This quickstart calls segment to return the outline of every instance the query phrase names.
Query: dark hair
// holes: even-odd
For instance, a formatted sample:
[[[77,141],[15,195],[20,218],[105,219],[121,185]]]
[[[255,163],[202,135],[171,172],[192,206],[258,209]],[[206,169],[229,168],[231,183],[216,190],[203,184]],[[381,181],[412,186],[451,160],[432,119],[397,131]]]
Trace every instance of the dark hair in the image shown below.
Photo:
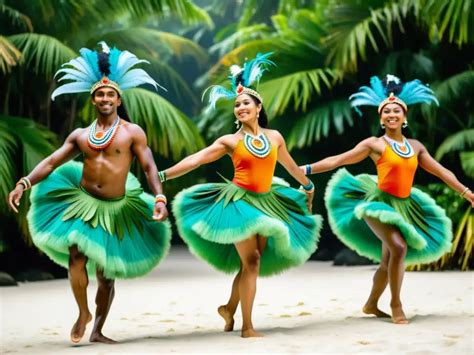
[[[121,105],[117,107],[117,112],[118,116],[126,121],[131,122],[130,118],[128,114],[128,112],[125,106],[124,105],[123,100],[121,104]]]
[[[258,123],[260,127],[267,128],[268,126],[268,117],[262,103],[261,102],[258,98],[250,94],[248,94],[252,99],[256,105],[261,104],[262,104],[262,107],[259,113],[258,119]]]

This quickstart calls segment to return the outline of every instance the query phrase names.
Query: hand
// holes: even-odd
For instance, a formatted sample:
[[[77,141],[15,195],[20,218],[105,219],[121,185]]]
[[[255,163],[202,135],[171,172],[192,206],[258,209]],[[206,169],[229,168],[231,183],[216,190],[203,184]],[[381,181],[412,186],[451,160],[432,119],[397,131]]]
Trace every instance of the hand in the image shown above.
[[[8,196],[8,203],[10,207],[14,212],[18,213],[18,209],[17,208],[20,204],[20,200],[23,194],[24,188],[23,184],[18,184],[15,188],[15,189],[10,192]]]
[[[160,202],[155,203],[155,205],[153,215],[153,220],[158,221],[164,221],[168,216],[168,212],[165,203],[160,201]]]
[[[314,196],[314,191],[310,193],[306,193],[307,201],[307,206],[310,213],[312,213],[312,204]]]
[[[474,193],[472,191],[468,191],[463,197],[468,200],[471,204],[471,208],[472,206],[474,209]]]

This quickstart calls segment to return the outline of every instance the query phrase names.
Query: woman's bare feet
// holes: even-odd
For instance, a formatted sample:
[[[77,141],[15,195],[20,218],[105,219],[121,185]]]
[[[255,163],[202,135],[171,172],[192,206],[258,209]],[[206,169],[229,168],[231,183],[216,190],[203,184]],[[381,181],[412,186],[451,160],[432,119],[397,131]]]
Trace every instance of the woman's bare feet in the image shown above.
[[[392,306],[392,319],[393,323],[398,324],[407,324],[409,323],[404,313],[401,305],[399,306]]]
[[[86,328],[87,323],[89,323],[92,319],[92,315],[88,312],[86,313],[81,313],[73,326],[71,330],[70,338],[73,343],[77,343],[81,340],[84,335]]]
[[[233,331],[234,325],[234,321],[233,316],[227,309],[226,305],[222,305],[218,307],[218,312],[220,316],[224,319],[226,324],[225,323],[224,331],[227,332]]]
[[[243,338],[260,337],[264,337],[264,335],[256,331],[252,328],[248,328],[250,329],[242,329],[241,337]]]
[[[103,334],[99,333],[92,333],[89,340],[91,342],[99,342],[107,344],[114,344],[118,343],[116,341],[104,336]]]
[[[390,318],[390,315],[380,310],[377,305],[366,303],[368,304],[365,304],[362,310],[365,314],[372,314],[380,318]]]

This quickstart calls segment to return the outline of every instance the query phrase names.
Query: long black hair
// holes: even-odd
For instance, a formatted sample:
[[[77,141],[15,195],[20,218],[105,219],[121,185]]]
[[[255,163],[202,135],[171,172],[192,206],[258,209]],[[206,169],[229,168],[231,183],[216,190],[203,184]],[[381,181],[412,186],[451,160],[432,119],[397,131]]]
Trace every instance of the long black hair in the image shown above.
[[[257,106],[260,104],[262,104],[261,110],[260,111],[258,115],[258,123],[260,127],[267,128],[268,126],[268,117],[262,103],[261,102],[258,98],[250,94],[248,94],[252,99]]]

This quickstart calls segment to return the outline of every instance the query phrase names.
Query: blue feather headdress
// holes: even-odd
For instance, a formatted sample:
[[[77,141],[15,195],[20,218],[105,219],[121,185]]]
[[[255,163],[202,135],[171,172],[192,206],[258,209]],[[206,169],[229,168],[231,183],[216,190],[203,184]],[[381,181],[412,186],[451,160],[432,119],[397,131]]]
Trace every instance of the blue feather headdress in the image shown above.
[[[121,51],[115,47],[110,49],[104,41],[98,43],[103,47],[101,52],[95,51],[85,48],[80,49],[80,56],[62,65],[63,68],[56,72],[55,77],[59,74],[65,74],[57,81],[68,80],[73,81],[60,86],[54,90],[51,96],[53,101],[58,95],[83,92],[88,92],[92,93],[102,87],[111,87],[121,94],[124,89],[135,87],[147,83],[153,85],[156,89],[159,87],[166,90],[160,85],[143,70],[137,68],[133,69],[131,68],[140,63],[149,63],[148,61],[139,59],[133,54],[127,51]]]
[[[237,65],[232,65],[230,68],[231,75],[227,78],[231,80],[231,90],[219,85],[215,85],[211,86],[204,91],[203,96],[209,91],[209,108],[214,110],[217,101],[222,98],[230,100],[242,94],[248,94],[254,96],[263,104],[262,98],[257,91],[251,88],[255,83],[258,83],[263,74],[266,69],[265,66],[270,65],[275,65],[275,63],[268,59],[274,52],[269,52],[264,54],[257,54],[255,58],[249,61],[245,62],[242,68]]]
[[[385,105],[392,103],[396,103],[403,107],[406,113],[408,105],[419,103],[426,103],[430,104],[433,102],[439,105],[439,103],[431,89],[416,79],[406,83],[402,83],[398,77],[389,74],[381,81],[377,76],[373,76],[370,81],[370,87],[366,86],[361,87],[358,92],[350,96],[351,104],[356,110],[360,114],[359,106],[377,106],[379,115]]]

